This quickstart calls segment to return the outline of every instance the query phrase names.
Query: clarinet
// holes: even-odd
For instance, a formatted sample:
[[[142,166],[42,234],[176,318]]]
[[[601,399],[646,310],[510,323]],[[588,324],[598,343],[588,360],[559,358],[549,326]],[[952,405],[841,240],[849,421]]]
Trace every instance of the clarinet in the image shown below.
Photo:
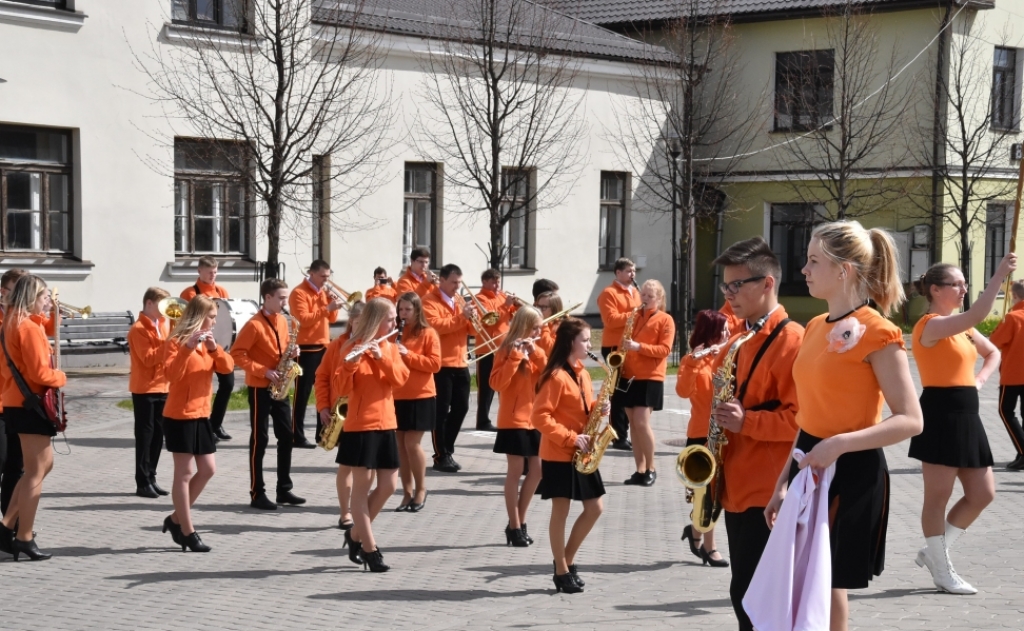
[[[399,319],[398,324],[398,332],[395,341],[396,344],[400,344],[402,340],[403,330],[404,332],[405,320],[403,319]]]

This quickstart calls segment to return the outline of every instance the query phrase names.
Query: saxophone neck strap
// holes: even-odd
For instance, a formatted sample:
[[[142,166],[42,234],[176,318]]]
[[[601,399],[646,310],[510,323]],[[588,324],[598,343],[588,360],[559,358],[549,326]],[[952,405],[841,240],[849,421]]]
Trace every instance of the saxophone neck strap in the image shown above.
[[[281,347],[280,337],[276,327],[275,323],[271,321],[262,308],[260,314],[266,322],[271,330],[274,334],[278,349],[279,355],[283,355],[284,351]]]
[[[782,331],[792,320],[787,318],[779,323],[771,332],[755,356],[750,369],[744,381],[738,390],[737,400],[742,404],[750,382],[756,368],[770,346]]]
[[[582,382],[581,375],[576,372],[570,364],[566,363],[563,367],[566,372],[571,376],[576,383],[579,389],[581,400],[585,414],[589,417],[590,411],[590,406],[588,405]],[[581,371],[586,369],[582,368]]]

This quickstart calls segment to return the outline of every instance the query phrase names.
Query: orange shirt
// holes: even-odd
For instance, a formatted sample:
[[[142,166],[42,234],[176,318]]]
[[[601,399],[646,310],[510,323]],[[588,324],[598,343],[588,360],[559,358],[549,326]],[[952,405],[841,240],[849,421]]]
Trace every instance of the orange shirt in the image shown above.
[[[543,325],[541,333],[541,339],[536,342],[536,345],[543,350],[549,356],[555,343],[557,329],[561,322],[560,320],[547,323]]]
[[[582,363],[578,363],[574,368],[576,374],[572,375],[564,368],[555,371],[541,387],[535,398],[530,421],[532,426],[541,432],[542,436],[539,454],[542,460],[557,462],[571,462],[575,451],[575,439],[585,429],[590,411],[595,401],[591,379],[588,371],[584,369]]]
[[[736,391],[750,377],[745,396],[741,403],[745,409],[744,423],[740,433],[727,432],[728,443],[723,450],[723,475],[725,481],[722,500],[723,508],[730,512],[741,512],[753,507],[765,507],[773,492],[778,475],[791,459],[791,449],[796,433],[797,396],[792,371],[793,364],[804,338],[803,328],[794,322],[789,323],[768,348],[752,376],[751,369],[754,358],[770,334],[787,316],[783,306],[778,306],[770,316],[763,328],[740,348],[736,361]],[[727,352],[722,351],[715,358],[711,368],[716,372]],[[747,332],[745,323],[723,348],[728,348],[738,335]]]
[[[54,333],[54,321],[49,315],[43,316],[41,314],[40,319],[42,321],[45,333],[49,337],[53,337]],[[9,372],[5,373],[0,370],[0,412],[1,414],[3,409],[2,400],[2,392],[7,386],[5,379],[11,379]],[[0,326],[2,326],[4,314],[4,309],[0,306]],[[5,364],[6,362],[6,358],[0,358]]]
[[[344,362],[344,355],[338,355],[341,360],[332,377],[332,390],[339,396],[349,396],[349,404],[343,431],[349,432],[397,429],[393,392],[395,388],[402,386],[409,377],[409,370],[403,362],[396,345],[384,340],[380,345],[382,356],[380,360],[373,359],[369,353],[362,354],[358,361]],[[344,346],[341,353],[347,353],[352,349]]]
[[[368,302],[373,299],[378,297],[385,298],[396,304],[398,299],[398,293],[395,288],[389,285],[381,285],[377,284],[364,292],[364,300]]]
[[[539,347],[527,357],[519,350],[514,348],[509,351],[500,350],[496,353],[493,367],[488,383],[494,391],[500,393],[497,425],[498,429],[533,429],[531,418],[535,394],[536,383],[547,362],[547,354]]]
[[[626,287],[613,280],[611,285],[605,288],[598,297],[597,301],[603,326],[602,347],[616,347],[620,344],[628,317],[632,310],[641,304],[639,294],[633,286]]]
[[[925,314],[915,325],[912,335],[912,349],[919,371],[922,387],[944,387],[967,386],[974,387],[976,383],[974,368],[978,354],[970,335],[979,334],[973,330],[942,339],[929,348],[920,343],[926,323],[938,314]]]
[[[271,382],[265,375],[267,370],[277,368],[288,345],[289,335],[287,318],[282,314],[268,314],[262,310],[249,319],[239,332],[230,350],[230,354],[235,364],[245,371],[245,385],[256,388],[268,388]]]
[[[441,366],[461,368],[467,366],[468,336],[474,333],[472,324],[463,314],[463,300],[459,297],[454,297],[454,306],[449,306],[439,290],[427,294],[422,301],[422,307],[424,315],[429,324],[439,334],[441,349]]]
[[[414,292],[422,298],[431,293],[435,286],[428,278],[418,278],[408,267],[405,272],[396,283],[395,289],[398,296],[408,292]]]
[[[163,342],[168,338],[170,330],[169,320],[161,317],[155,321],[141,312],[138,319],[132,326],[127,335],[130,352],[130,366],[129,391],[134,394],[164,394],[168,393],[169,383],[164,373],[163,354]]]
[[[332,391],[332,378],[335,370],[343,359],[340,355],[340,349],[349,340],[349,333],[345,332],[329,344],[315,374],[314,385],[316,408],[319,411],[332,408],[338,396]]]
[[[992,334],[990,340],[1002,353],[1002,360],[1000,366],[1000,385],[1024,385],[1024,301],[1020,301],[1013,306],[1004,319],[996,328]]]
[[[403,334],[402,345],[406,347],[408,353],[401,358],[410,371],[409,377],[403,385],[394,390],[394,399],[399,400],[415,400],[435,397],[436,389],[433,375],[441,369],[441,347],[440,340],[436,332],[429,327],[418,332],[416,336]],[[412,327],[407,326],[407,330]]]
[[[497,336],[506,333],[509,329],[509,324],[517,308],[515,305],[505,306],[506,294],[502,292],[494,292],[484,289],[475,296],[487,312],[494,312],[499,314],[499,322],[491,327],[484,324],[483,328],[489,338],[493,339]],[[484,345],[482,339],[476,352],[483,353],[496,349],[500,344],[500,340],[494,345]]]
[[[211,410],[212,382],[211,376],[215,372],[222,374],[230,373],[234,367],[234,363],[230,355],[218,345],[214,351],[208,351],[202,342],[195,349],[191,349],[181,341],[172,338],[165,341],[165,373],[170,382],[168,397],[164,409],[164,417],[173,420],[189,420],[209,418]]]
[[[884,399],[872,366],[865,360],[870,354],[892,343],[905,349],[902,331],[870,307],[861,307],[850,317],[835,323],[827,323],[827,313],[816,317],[808,323],[803,344],[792,370],[796,380],[799,409],[796,419],[800,429],[816,437],[825,438],[866,428],[880,422]],[[864,328],[862,334],[846,351],[828,336],[842,323],[848,321],[839,331],[849,330],[854,321]],[[833,338],[841,336],[837,332]]]
[[[690,401],[690,415],[687,427],[687,438],[706,438],[708,434],[713,392],[713,366],[715,359],[715,355],[707,355],[696,360],[690,354],[683,359],[678,372],[676,386],[677,395]]]
[[[4,328],[6,349],[12,361],[19,371],[31,391],[39,395],[43,394],[48,387],[61,388],[66,384],[66,373],[51,367],[52,351],[44,329],[46,316],[33,315],[24,319],[13,329],[13,323],[5,323]],[[5,358],[0,363],[0,373],[3,383],[2,399],[8,408],[19,408],[24,406],[25,401]]]
[[[330,311],[327,307],[332,301],[329,293],[322,288],[316,289],[307,279],[298,284],[291,292],[289,296],[289,310],[291,315],[298,320],[300,326],[297,341],[300,346],[326,346],[330,341],[330,323],[337,321],[338,310]]]
[[[672,316],[662,311],[651,312],[644,310],[639,313],[635,319],[632,340],[640,344],[640,350],[627,352],[622,368],[622,378],[629,379],[659,381],[664,382],[667,368],[667,359],[672,347],[675,335],[675,328]]]
[[[211,298],[217,298],[228,299],[229,295],[226,289],[219,285],[205,283],[198,279],[193,286],[190,286],[181,292],[180,297],[185,300],[188,301],[197,295],[196,289],[198,288],[198,293]]]

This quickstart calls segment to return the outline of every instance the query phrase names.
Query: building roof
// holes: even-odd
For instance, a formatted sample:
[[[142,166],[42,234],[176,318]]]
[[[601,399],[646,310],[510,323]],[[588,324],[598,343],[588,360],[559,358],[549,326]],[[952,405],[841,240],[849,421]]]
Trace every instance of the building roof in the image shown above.
[[[507,38],[520,45],[540,46],[552,52],[568,53],[593,58],[637,62],[662,62],[672,59],[672,54],[666,49],[648,44],[614,32],[580,18],[568,15],[542,3],[531,0],[497,0],[501,3],[517,2],[522,8],[521,24],[510,30],[516,35]],[[472,7],[479,6],[478,0],[364,0],[364,4],[355,18],[356,25],[361,28],[395,34],[440,39],[463,37],[474,31],[474,24],[463,16],[471,15]],[[353,13],[353,3],[340,0],[318,0],[314,9],[314,20],[323,23],[332,23]],[[546,35],[538,39],[533,25],[544,25]]]

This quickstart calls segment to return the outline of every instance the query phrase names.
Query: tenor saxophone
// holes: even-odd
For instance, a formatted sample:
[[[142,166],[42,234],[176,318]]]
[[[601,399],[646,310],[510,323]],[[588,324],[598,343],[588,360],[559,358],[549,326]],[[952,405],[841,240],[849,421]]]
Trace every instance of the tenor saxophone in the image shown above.
[[[590,447],[589,451],[578,450],[574,453],[573,462],[577,471],[583,474],[592,474],[598,469],[603,455],[610,443],[618,438],[617,434],[609,423],[602,428],[602,410],[605,402],[609,400],[614,392],[617,385],[619,373],[617,368],[607,366],[595,353],[587,352],[590,358],[600,363],[606,374],[597,398],[589,413],[588,420],[583,432],[590,437]]]
[[[711,531],[721,512],[722,468],[722,452],[729,440],[715,419],[715,411],[718,405],[733,399],[735,391],[735,359],[740,348],[762,329],[770,314],[761,317],[746,333],[737,338],[729,348],[713,378],[712,406],[706,447],[698,444],[687,446],[677,457],[676,473],[681,482],[693,494],[688,494],[687,501],[693,505],[690,516],[694,530],[702,533]]]
[[[297,339],[299,328],[299,323],[295,318],[285,315],[288,323],[289,331],[288,343],[276,369],[280,376],[279,381],[270,385],[270,395],[272,399],[280,401],[286,399],[293,384],[297,378],[302,375],[302,370],[297,361],[292,357],[297,347]]]

